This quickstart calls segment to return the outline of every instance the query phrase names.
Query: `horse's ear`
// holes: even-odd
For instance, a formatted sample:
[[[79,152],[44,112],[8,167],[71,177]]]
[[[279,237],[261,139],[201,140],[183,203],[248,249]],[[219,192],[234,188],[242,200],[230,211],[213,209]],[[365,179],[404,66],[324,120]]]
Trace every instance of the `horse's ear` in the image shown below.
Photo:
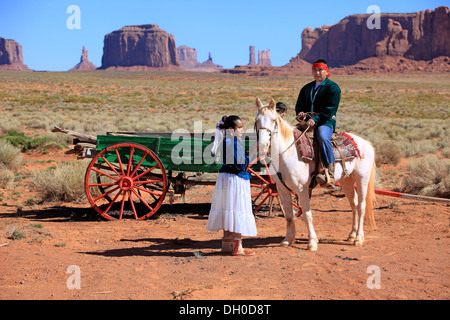
[[[263,105],[260,99],[258,97],[256,100],[256,105],[258,109],[260,109],[264,106]]]
[[[269,103],[269,109],[274,110],[276,106],[276,103],[274,99],[272,97]]]

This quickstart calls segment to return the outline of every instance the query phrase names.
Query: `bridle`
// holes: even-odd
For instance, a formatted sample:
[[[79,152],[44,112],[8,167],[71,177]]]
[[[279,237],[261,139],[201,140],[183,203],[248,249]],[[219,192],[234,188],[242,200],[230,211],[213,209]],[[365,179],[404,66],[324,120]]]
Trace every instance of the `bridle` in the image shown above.
[[[266,130],[269,134],[269,140],[271,140],[273,135],[277,133],[278,133],[278,119],[276,119],[274,129],[272,130],[266,127],[257,128],[257,119],[255,119],[254,130],[256,131],[257,139],[257,152],[259,155],[259,143],[260,131],[262,130]],[[270,158],[271,143],[269,145],[269,149],[267,154]]]
[[[255,118],[255,123],[254,128],[256,132],[257,136],[257,151],[259,154],[259,131],[264,130],[268,131],[270,140],[272,139],[272,135],[278,133],[278,119],[276,119],[275,126],[274,130],[273,131],[270,129],[265,127],[257,128],[257,121]],[[283,152],[279,153],[280,157],[283,154],[294,145],[298,141],[303,137],[310,128],[309,124],[306,129],[302,132],[302,134],[295,139]],[[269,149],[267,154],[270,158],[271,144],[270,142]]]

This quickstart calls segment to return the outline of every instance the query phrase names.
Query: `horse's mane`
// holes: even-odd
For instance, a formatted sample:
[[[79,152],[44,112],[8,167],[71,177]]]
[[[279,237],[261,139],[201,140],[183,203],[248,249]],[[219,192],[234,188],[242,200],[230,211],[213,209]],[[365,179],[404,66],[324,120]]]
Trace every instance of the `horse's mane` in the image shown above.
[[[280,132],[283,139],[285,143],[289,143],[289,141],[293,139],[293,131],[294,129],[292,125],[291,125],[287,122],[279,115],[277,115],[278,119]]]
[[[276,114],[277,116],[279,127],[279,131],[285,143],[289,143],[293,138],[294,134],[293,133],[294,127],[287,122],[278,114]],[[272,112],[267,106],[261,108],[260,112],[262,111],[264,114],[266,111],[271,112]]]

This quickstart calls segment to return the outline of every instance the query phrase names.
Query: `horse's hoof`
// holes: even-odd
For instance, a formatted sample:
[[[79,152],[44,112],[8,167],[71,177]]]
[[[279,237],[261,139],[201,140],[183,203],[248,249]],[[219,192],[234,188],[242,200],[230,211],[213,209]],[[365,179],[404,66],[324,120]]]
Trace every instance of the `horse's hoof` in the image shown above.
[[[308,245],[308,250],[314,252],[318,250],[318,240],[314,241],[311,241]]]
[[[354,245],[358,247],[362,247],[365,240],[363,236],[360,236],[356,237],[354,244]]]
[[[287,241],[282,241],[280,245],[283,247],[289,247],[290,245],[291,244]]]

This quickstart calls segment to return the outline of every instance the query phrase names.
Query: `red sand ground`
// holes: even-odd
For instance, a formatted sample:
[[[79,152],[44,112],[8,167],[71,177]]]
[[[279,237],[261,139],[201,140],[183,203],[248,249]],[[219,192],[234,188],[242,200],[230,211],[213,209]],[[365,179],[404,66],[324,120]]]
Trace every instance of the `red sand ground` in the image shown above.
[[[344,241],[350,231],[351,213],[346,199],[325,194],[319,189],[314,190],[312,206],[316,231],[320,239],[318,252],[307,252],[307,230],[302,220],[297,221],[297,240],[294,246],[286,248],[278,246],[285,234],[285,221],[278,210],[275,217],[265,217],[263,212],[257,219],[258,237],[243,240],[244,245],[257,251],[254,257],[232,257],[219,254],[221,234],[206,231],[207,216],[213,188],[187,190],[186,204],[164,205],[160,218],[143,221],[126,220],[114,221],[99,221],[88,204],[76,204],[55,203],[18,208],[33,192],[25,186],[21,191],[5,189],[0,207],[0,299],[217,299],[221,300],[248,299],[442,299],[450,299],[449,223],[450,209],[448,205],[378,196],[376,207],[377,230],[366,229],[366,241],[363,247],[356,247]],[[77,265],[80,271],[80,289],[68,289],[67,281],[72,274],[67,272],[68,266]],[[373,284],[372,266],[378,266],[381,289],[370,289],[366,283]],[[27,156],[27,159],[60,159],[73,160],[73,156],[53,155]],[[24,231],[25,237],[16,241],[8,238],[14,227]],[[31,161],[24,166],[24,171],[50,165]],[[42,228],[30,227],[29,224],[41,224]]]

